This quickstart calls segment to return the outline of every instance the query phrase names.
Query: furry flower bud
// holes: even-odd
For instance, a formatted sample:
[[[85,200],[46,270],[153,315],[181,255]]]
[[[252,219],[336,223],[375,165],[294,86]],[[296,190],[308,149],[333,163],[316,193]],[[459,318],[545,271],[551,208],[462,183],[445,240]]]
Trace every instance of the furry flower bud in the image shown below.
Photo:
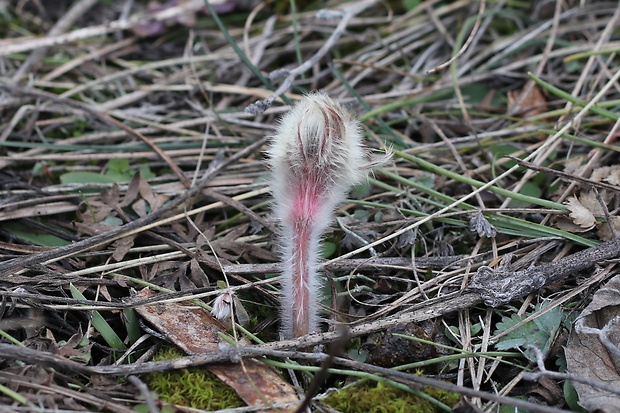
[[[346,196],[351,187],[366,178],[368,165],[358,122],[343,108],[326,95],[315,93],[307,96],[282,118],[268,152],[272,169],[272,192],[276,202],[274,211],[280,221],[282,229],[281,249],[283,257],[282,332],[286,338],[301,336],[318,330],[318,307],[320,284],[317,272],[320,236],[331,222],[334,209]]]

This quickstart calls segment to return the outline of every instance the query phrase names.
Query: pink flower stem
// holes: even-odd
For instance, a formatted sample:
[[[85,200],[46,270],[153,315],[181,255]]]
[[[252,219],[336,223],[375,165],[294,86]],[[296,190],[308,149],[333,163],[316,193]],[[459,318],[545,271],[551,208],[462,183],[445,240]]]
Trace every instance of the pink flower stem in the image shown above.
[[[324,94],[311,94],[294,107],[282,120],[274,137],[269,152],[273,175],[271,187],[276,203],[275,212],[282,226],[281,250],[283,258],[282,297],[282,331],[285,338],[297,337],[318,331],[320,319],[318,315],[321,283],[317,273],[321,235],[331,222],[334,209],[345,197],[350,187],[366,176],[365,154],[362,148],[358,124],[344,109]]]

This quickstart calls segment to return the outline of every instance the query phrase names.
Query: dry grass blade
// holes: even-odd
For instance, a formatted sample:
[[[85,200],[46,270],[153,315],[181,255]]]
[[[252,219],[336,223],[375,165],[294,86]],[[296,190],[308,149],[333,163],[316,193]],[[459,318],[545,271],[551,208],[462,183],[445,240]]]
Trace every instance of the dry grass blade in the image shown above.
[[[426,404],[428,412],[454,409],[459,393],[468,408],[497,413],[510,405],[536,412],[579,409],[579,400],[566,378],[581,379],[565,369],[563,350],[575,320],[603,283],[617,275],[620,199],[618,25],[620,10],[616,2],[331,1],[320,3],[279,1],[181,1],[77,0],[52,2],[10,1],[0,7],[0,396],[0,405],[17,404],[24,410],[165,410],[173,406],[211,411],[228,408],[226,400],[183,389],[153,394],[154,372],[256,357],[269,364],[300,394],[313,394],[305,403],[311,411],[355,412]],[[281,272],[278,238],[283,232],[274,215],[265,145],[282,115],[311,91],[321,91],[358,118],[368,163],[388,151],[394,159],[354,188],[326,225],[317,269],[324,281],[312,329],[322,331],[292,340],[279,339]],[[161,361],[166,340],[157,329],[158,312],[175,302],[207,308],[217,298],[217,314],[231,325],[233,337],[254,343],[211,349],[207,354]],[[334,353],[327,376],[324,348],[339,337],[337,324],[348,325],[347,358]],[[131,301],[132,291],[148,288],[158,293],[152,298]],[[327,135],[338,135],[338,124],[326,110]],[[316,136],[298,133],[290,141],[307,146]],[[420,368],[426,381],[411,373]]]

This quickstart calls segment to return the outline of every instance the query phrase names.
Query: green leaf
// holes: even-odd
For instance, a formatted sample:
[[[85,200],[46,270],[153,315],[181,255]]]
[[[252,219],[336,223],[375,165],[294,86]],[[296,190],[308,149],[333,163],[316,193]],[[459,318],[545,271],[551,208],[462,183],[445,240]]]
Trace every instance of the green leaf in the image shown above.
[[[114,172],[119,174],[124,175],[130,172],[129,167],[129,160],[126,158],[119,158],[117,159],[110,159],[107,166],[109,172]]]
[[[111,159],[106,166],[107,172],[103,174],[87,171],[68,172],[61,175],[59,180],[64,184],[102,184],[125,183],[130,181],[135,174],[135,170],[130,169],[130,165],[129,160],[125,158],[119,159]],[[157,176],[147,167],[143,165],[139,170],[143,178],[147,180]]]
[[[99,312],[93,309],[92,314],[92,323],[95,330],[99,332],[104,340],[107,342],[110,347],[116,350],[126,350],[127,347],[113,329]],[[71,282],[70,287],[71,294],[74,299],[81,300],[87,300]]]
[[[369,216],[369,212],[367,210],[361,209],[355,209],[353,213],[353,219],[358,222],[364,222],[368,221]]]
[[[352,191],[351,192],[351,198],[356,199],[362,199],[368,197],[372,192],[372,186],[368,180],[366,180],[361,183],[353,187]]]
[[[85,171],[81,172],[68,172],[60,176],[60,182],[63,184],[110,184],[118,182],[116,179],[110,176],[92,172]]]
[[[529,345],[534,346],[540,350],[543,354],[547,353],[555,337],[563,319],[563,311],[558,306],[548,312],[539,316],[533,320],[526,323],[520,327],[504,336],[496,345],[497,350],[504,350]],[[513,327],[532,314],[532,313],[521,316],[514,314],[510,317],[503,317],[501,322],[497,323],[495,336]],[[540,311],[543,307],[538,305],[534,311]]]
[[[139,168],[139,171],[141,175],[144,179],[148,181],[149,180],[157,177],[157,175],[151,171],[149,167],[147,166],[143,166]]]
[[[513,145],[494,145],[489,147],[489,150],[492,154],[495,161],[507,155],[511,155],[521,150],[519,148]],[[509,169],[516,165],[516,161],[512,160],[507,160],[502,166],[507,169]]]
[[[336,243],[327,241],[322,244],[321,249],[321,256],[326,259],[330,258],[332,256],[336,253],[337,249],[337,245]]]
[[[31,226],[21,225],[16,222],[3,222],[0,227],[15,237],[39,246],[54,247],[64,246],[70,244],[70,242],[54,235],[42,232]]]
[[[531,181],[527,181],[521,188],[518,193],[528,197],[535,198],[540,198],[543,192],[541,188],[535,183]],[[523,208],[528,207],[533,204],[529,202],[516,199],[512,199],[509,204],[511,208]]]
[[[436,179],[434,175],[432,174],[426,173],[422,173],[410,178],[409,179],[409,180],[426,188],[430,189],[434,189],[435,187]]]
[[[134,344],[141,336],[142,332],[137,314],[135,310],[131,308],[123,309],[123,318],[128,335],[130,344]]]
[[[565,380],[563,384],[563,390],[565,401],[572,411],[577,412],[584,412],[587,411],[578,404],[579,398],[578,394],[573,386],[571,381]]]
[[[406,11],[409,11],[415,8],[421,4],[422,0],[403,0],[402,3]]]

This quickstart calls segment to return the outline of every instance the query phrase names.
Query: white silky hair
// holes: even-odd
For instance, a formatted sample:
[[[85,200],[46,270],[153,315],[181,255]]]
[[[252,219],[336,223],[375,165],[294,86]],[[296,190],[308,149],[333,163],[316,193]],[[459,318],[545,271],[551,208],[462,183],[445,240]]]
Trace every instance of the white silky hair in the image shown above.
[[[317,270],[319,259],[321,234],[331,223],[335,207],[345,199],[351,187],[365,179],[371,164],[363,147],[360,126],[356,119],[339,104],[323,93],[313,93],[306,96],[289,111],[281,120],[272,139],[268,154],[272,171],[271,188],[275,201],[274,213],[279,219],[282,229],[280,244],[283,264],[282,285],[282,333],[287,339],[295,336],[295,326],[308,325],[308,333],[318,331],[319,323],[318,315],[321,284]],[[308,180],[320,188],[320,196],[307,228],[304,232],[308,239],[307,256],[300,256],[304,251],[297,251],[293,241],[299,228],[299,222],[292,220],[292,216],[298,217],[300,205],[296,205],[296,194],[302,193],[313,195],[313,188],[303,188],[310,185]],[[308,270],[306,282],[301,285],[294,285],[294,271],[300,264],[296,260],[304,260]],[[295,302],[300,293],[305,293],[308,298],[306,307]]]

